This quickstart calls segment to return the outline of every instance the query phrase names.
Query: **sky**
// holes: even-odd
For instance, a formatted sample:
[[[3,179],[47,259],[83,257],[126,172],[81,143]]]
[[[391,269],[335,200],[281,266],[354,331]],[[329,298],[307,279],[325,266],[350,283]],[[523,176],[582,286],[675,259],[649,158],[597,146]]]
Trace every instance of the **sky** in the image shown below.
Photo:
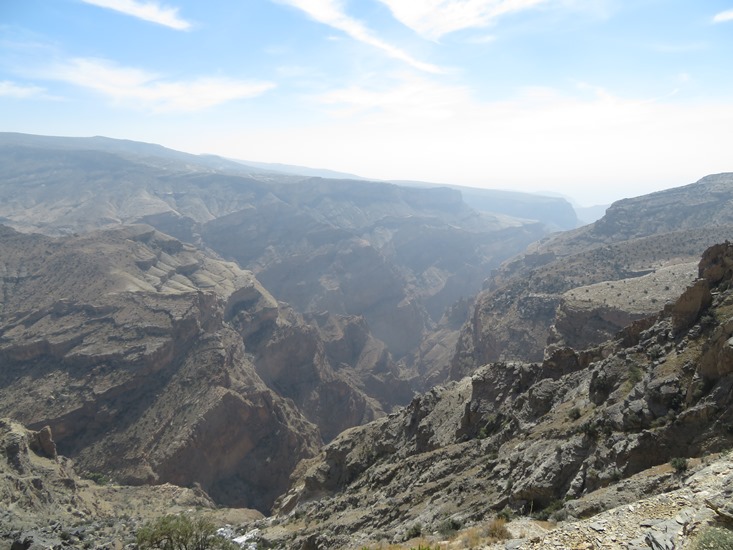
[[[733,171],[733,0],[218,0],[211,2],[193,0],[0,0],[0,131],[69,136],[99,135],[157,143],[183,151],[336,170],[371,178],[424,181],[523,191],[560,193],[588,206],[694,182],[707,174]]]

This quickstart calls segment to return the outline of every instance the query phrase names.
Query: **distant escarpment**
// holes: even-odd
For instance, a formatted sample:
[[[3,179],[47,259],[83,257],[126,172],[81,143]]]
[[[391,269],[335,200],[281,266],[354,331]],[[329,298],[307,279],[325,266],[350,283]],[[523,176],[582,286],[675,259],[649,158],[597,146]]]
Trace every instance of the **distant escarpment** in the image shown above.
[[[472,316],[463,329],[452,362],[450,377],[459,379],[480,365],[497,360],[542,360],[547,345],[580,349],[601,343],[633,320],[649,315],[674,298],[694,276],[691,266],[706,248],[719,241],[733,238],[733,215],[729,206],[733,198],[733,174],[721,174],[707,177],[692,185],[618,202],[611,206],[603,218],[588,226],[548,237],[529,247],[525,253],[505,263],[494,272],[477,298]]]
[[[356,317],[308,322],[285,305],[279,304],[248,271],[199,251],[148,226],[137,225],[62,238],[20,233],[0,227],[0,272],[2,279],[0,310],[0,415],[10,416],[35,429],[49,425],[60,453],[75,459],[82,470],[130,484],[171,483],[183,486],[199,485],[218,502],[266,510],[285,488],[290,473],[300,459],[308,456],[344,429],[376,418],[400,396],[393,363]]]
[[[507,216],[505,201],[496,200],[494,210],[485,200],[480,211],[467,205],[459,191],[447,188],[408,188],[382,182],[334,180],[293,176],[255,169],[222,159],[183,154],[154,145],[100,138],[56,138],[0,133],[0,221],[19,230],[39,232],[53,236],[85,232],[120,224],[146,223],[182,241],[210,249],[252,271],[273,296],[302,313],[329,312],[336,315],[363,316],[372,334],[385,343],[395,360],[415,354],[425,334],[434,328],[447,308],[460,299],[474,295],[493,268],[549,232],[549,226],[528,214]],[[565,201],[552,200],[553,208],[570,207]],[[543,202],[536,197],[527,204]]]
[[[543,229],[537,224],[506,226],[503,221],[472,211],[461,200],[460,193],[446,189],[405,189],[386,184],[311,180],[288,188],[282,197],[270,197],[254,207],[221,217],[202,226],[202,238],[212,248],[250,268],[271,292],[300,311],[315,312],[326,310],[336,314],[364,316],[373,334],[385,343],[393,356],[400,357],[416,349],[426,332],[453,302],[476,291],[492,266],[541,235]]]
[[[584,517],[658,491],[680,487],[675,475],[625,481],[628,477],[677,457],[696,457],[733,446],[733,245],[726,243],[708,248],[699,264],[698,279],[657,314],[632,323],[614,340],[584,351],[556,347],[541,363],[501,362],[484,365],[472,375],[420,395],[399,412],[345,432],[323,448],[318,456],[300,463],[288,492],[277,501],[278,518],[261,524],[263,540],[298,547],[299,541],[314,540],[329,547],[355,547],[380,540],[399,541],[413,537],[416,525],[425,533],[435,533],[449,522],[461,525],[485,520],[503,510],[504,514],[559,510],[567,517]],[[597,490],[616,483],[604,498],[583,498]],[[309,518],[304,526],[299,517]]]

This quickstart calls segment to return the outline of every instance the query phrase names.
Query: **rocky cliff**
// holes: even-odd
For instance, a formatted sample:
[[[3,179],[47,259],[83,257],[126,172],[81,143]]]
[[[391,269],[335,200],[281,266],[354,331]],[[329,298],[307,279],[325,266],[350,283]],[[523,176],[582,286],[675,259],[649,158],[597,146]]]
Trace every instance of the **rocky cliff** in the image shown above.
[[[405,540],[420,531],[435,532],[448,520],[462,525],[485,521],[503,509],[505,515],[560,509],[567,518],[589,515],[660,490],[679,487],[679,478],[645,474],[631,482],[619,482],[675,458],[701,456],[733,447],[733,351],[733,245],[726,243],[708,248],[699,264],[697,280],[658,314],[631,323],[616,339],[582,352],[556,347],[542,363],[501,362],[484,365],[471,376],[418,396],[403,410],[366,425],[349,429],[323,448],[317,457],[301,462],[293,477],[291,488],[278,502],[278,518],[265,524],[264,538],[294,547],[306,540],[329,547],[353,547],[380,540]],[[595,498],[590,495],[616,484],[615,498]]]
[[[541,360],[548,344],[582,347],[598,344],[610,337],[628,322],[652,313],[679,294],[680,286],[690,280],[684,264],[695,261],[706,248],[721,240],[733,238],[733,222],[728,204],[733,198],[733,174],[722,174],[707,177],[692,185],[614,203],[602,219],[588,226],[548,237],[529,247],[525,253],[507,262],[494,272],[477,298],[472,317],[462,331],[452,364],[451,376],[456,379],[471,373],[475,367],[496,360]]]
[[[81,469],[131,484],[168,482],[183,486],[199,485],[217,501],[266,510],[286,486],[288,476],[300,458],[314,454],[324,437],[327,441],[346,428],[375,418],[383,411],[379,402],[363,393],[356,373],[332,367],[327,347],[318,330],[284,305],[278,304],[252,274],[145,226],[130,226],[61,239],[23,234],[3,227],[0,242],[1,304],[0,317],[0,414],[12,416],[34,429],[50,425],[60,453],[74,458]],[[357,331],[347,332],[341,344],[355,352],[375,345]],[[394,368],[389,359],[364,352],[363,371]]]

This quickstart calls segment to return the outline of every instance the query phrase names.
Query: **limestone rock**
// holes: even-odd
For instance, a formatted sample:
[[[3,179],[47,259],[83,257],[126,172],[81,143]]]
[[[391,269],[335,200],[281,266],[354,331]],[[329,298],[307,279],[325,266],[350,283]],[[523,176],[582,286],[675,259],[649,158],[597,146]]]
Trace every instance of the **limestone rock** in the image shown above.
[[[55,443],[53,440],[50,426],[45,426],[40,430],[34,433],[30,442],[29,445],[32,450],[49,458],[55,459],[57,456],[57,451]]]

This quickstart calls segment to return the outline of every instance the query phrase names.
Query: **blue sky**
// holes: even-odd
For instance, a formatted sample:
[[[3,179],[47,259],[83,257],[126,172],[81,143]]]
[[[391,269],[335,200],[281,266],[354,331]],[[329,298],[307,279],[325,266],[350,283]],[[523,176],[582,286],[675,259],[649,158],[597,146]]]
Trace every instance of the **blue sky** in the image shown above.
[[[1,0],[0,13],[0,130],[55,135],[99,135],[153,142],[189,152],[334,169],[374,178],[419,180],[528,191],[556,191],[586,204],[597,204],[695,181],[706,174],[733,170],[733,0],[217,0],[211,3],[191,0]]]

